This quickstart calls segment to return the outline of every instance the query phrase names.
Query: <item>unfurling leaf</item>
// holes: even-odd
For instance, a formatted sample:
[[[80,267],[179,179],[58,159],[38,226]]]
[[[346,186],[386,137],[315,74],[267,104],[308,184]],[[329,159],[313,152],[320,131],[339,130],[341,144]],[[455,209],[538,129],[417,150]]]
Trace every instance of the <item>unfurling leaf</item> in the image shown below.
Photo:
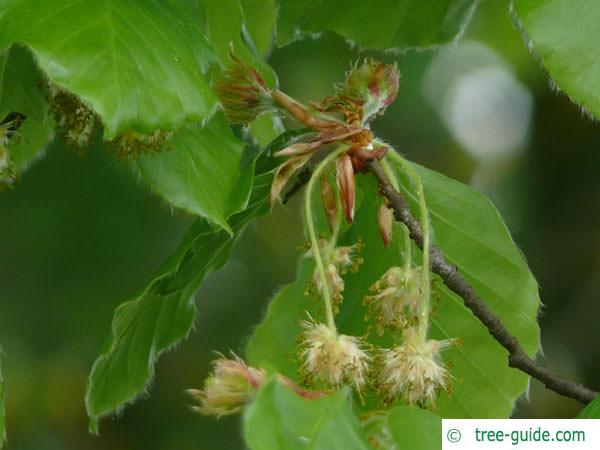
[[[293,157],[281,164],[277,170],[272,184],[270,196],[270,202],[272,206],[279,199],[282,191],[294,174],[307,163],[311,156],[310,154],[308,155],[304,155]]]
[[[133,402],[147,387],[152,378],[155,364],[162,353],[187,336],[191,329],[195,315],[194,295],[205,276],[225,263],[234,240],[224,229],[216,228],[204,219],[196,219],[177,248],[140,295],[120,306],[115,312],[109,339],[101,354],[95,362],[90,375],[86,395],[86,405],[92,431],[98,432],[98,419],[121,409],[127,404]],[[273,178],[273,159],[268,156],[252,162],[252,167],[256,166],[257,175],[253,178],[251,197],[244,202],[245,208],[231,217],[228,222],[236,237],[250,220],[268,210],[269,191]],[[300,132],[283,133],[269,145],[264,153],[268,155],[288,145]]]
[[[100,417],[111,413],[136,399],[146,388],[152,377],[154,365],[161,354],[189,334],[195,315],[194,295],[205,276],[226,262],[233,240],[225,230],[216,228],[203,219],[198,219],[192,225],[181,243],[156,276],[140,295],[118,307],[114,314],[110,339],[103,352],[95,362],[90,375],[86,396],[86,404],[92,431],[97,432],[97,423]],[[273,175],[268,173],[256,177],[253,193],[247,208],[231,218],[230,223],[234,233],[239,233],[250,219],[266,210],[269,185]]]

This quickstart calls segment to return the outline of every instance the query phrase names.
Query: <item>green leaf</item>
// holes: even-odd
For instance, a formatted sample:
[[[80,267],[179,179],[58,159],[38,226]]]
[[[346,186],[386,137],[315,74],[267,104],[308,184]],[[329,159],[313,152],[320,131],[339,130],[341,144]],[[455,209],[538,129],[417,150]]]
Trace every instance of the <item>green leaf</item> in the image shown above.
[[[176,132],[167,144],[167,149],[153,155],[143,155],[138,158],[137,164],[143,176],[153,189],[175,206],[189,212],[203,217],[231,232],[226,220],[231,214],[243,208],[252,185],[253,165],[248,166],[248,170],[242,170],[244,143],[234,135],[222,114],[217,114],[204,126],[197,124],[188,124]]]
[[[144,177],[154,190],[176,207],[204,217],[230,231],[227,221],[229,215],[240,210],[247,200],[252,180],[251,165],[240,171],[244,144],[234,136],[221,114],[203,127],[198,124],[189,124],[177,131],[167,146],[170,150],[139,158],[138,165]],[[233,44],[236,55],[258,69],[269,84],[274,85],[277,79],[271,68],[254,53],[252,38],[243,39],[245,25],[240,0],[202,0],[207,36],[223,67],[229,64],[229,44]],[[264,116],[259,123],[251,125],[251,133],[263,144],[275,137],[269,130],[273,123],[270,117]],[[269,1],[258,9],[263,12],[267,21],[269,16]],[[254,17],[253,30],[259,28],[258,18]],[[264,23],[262,31],[272,25]]]
[[[597,63],[600,58],[600,43],[597,32],[597,25],[600,20],[600,2],[592,0],[514,0],[514,8],[520,24],[533,44],[534,51],[540,56],[544,66],[548,71],[557,86],[596,117],[600,117],[600,68]]]
[[[262,58],[270,44],[273,33],[275,10],[274,0],[204,0],[203,4],[206,15],[206,25],[208,38],[217,55],[222,67],[226,67],[231,64],[229,53],[231,45],[235,55],[253,67],[257,69],[267,84],[274,87],[277,83],[277,77],[274,71]],[[278,129],[274,114],[265,114],[250,124],[249,133],[261,145],[265,145],[277,136],[282,131]]]
[[[86,397],[86,404],[92,430],[97,432],[97,420],[102,416],[118,410],[127,403],[134,401],[146,388],[153,374],[153,367],[160,354],[188,335],[191,329],[195,316],[194,295],[205,276],[225,263],[230,249],[234,241],[226,231],[215,228],[205,220],[199,218],[192,225],[183,240],[155,277],[140,295],[117,308],[113,319],[111,335],[100,356],[95,362],[90,376]],[[273,174],[267,173],[255,178],[253,192],[246,209],[231,218],[230,223],[232,231],[238,235],[251,218],[268,210],[268,194]]]
[[[251,135],[259,146],[264,146],[277,137],[283,130],[283,126],[281,121],[275,113],[268,113],[262,115],[249,124],[248,130]]]
[[[399,450],[441,450],[441,431],[442,429],[441,418],[437,415],[425,410],[414,407],[396,407],[389,411],[387,422],[391,435]]]
[[[367,442],[359,422],[350,405],[347,393],[340,391],[332,395],[314,400],[305,400],[276,380],[271,380],[262,387],[255,400],[247,409],[244,415],[244,434],[246,442],[251,450],[271,450],[275,449],[290,450],[310,449],[315,450],[364,450],[372,448]]]
[[[212,114],[216,101],[203,75],[215,58],[206,40],[201,9],[193,0],[145,0],[121,1],[105,0],[91,1],[77,0],[65,2],[61,0],[7,0],[0,9],[0,49],[18,41],[29,46],[37,58],[39,64],[53,82],[82,98],[103,118],[108,139],[133,127],[142,132],[151,132],[157,129],[177,129],[185,120],[201,120]]]
[[[160,355],[189,334],[195,317],[194,294],[207,274],[226,262],[229,251],[235,240],[223,229],[216,228],[204,219],[196,219],[179,245],[143,291],[136,297],[117,308],[113,318],[111,333],[91,371],[86,394],[86,406],[90,421],[90,430],[98,432],[98,419],[119,410],[136,399],[147,387],[152,378],[154,365]],[[232,216],[228,222],[236,238],[251,219],[267,211],[271,183],[273,178],[274,158],[269,157],[272,153],[285,147],[298,136],[298,132],[284,133],[261,153],[266,156],[253,158],[247,163],[257,166],[251,193],[244,210]]]
[[[6,435],[5,420],[6,416],[5,405],[5,391],[3,375],[2,366],[2,353],[0,349],[0,447],[1,449],[6,442]]]
[[[344,0],[280,0],[277,41],[280,46],[290,43],[305,33],[316,33],[324,31],[332,31],[364,47],[379,49],[417,47],[427,47],[451,41],[461,32],[470,18],[477,4],[476,0],[440,0],[423,2],[419,0],[377,0],[349,3]]]
[[[600,397],[598,397],[590,403],[587,407],[583,409],[577,417],[579,419],[600,419]]]
[[[275,24],[277,19],[276,4],[276,0],[241,0],[241,4],[244,18],[245,28],[251,39],[252,43],[259,55],[266,55],[271,48],[273,41]]]
[[[37,85],[42,77],[30,51],[25,47],[14,45],[0,54],[0,120],[13,111],[26,115],[26,119],[19,129],[17,135],[11,139],[8,148],[11,160],[17,173],[24,171],[27,167],[42,151],[51,138],[53,131],[47,115],[47,107],[44,94]]]
[[[261,0],[261,7],[251,11],[255,14],[264,14],[264,23],[257,18],[249,16],[247,10],[242,11],[241,0],[203,0],[203,4],[206,15],[207,36],[222,65],[226,66],[230,64],[229,53],[230,45],[233,45],[233,50],[236,56],[259,70],[268,85],[273,86],[276,82],[276,76],[272,69],[262,59],[254,47],[254,35],[264,47],[264,35],[251,33],[258,33],[257,28],[262,33],[272,32],[272,25],[269,16],[275,13],[269,9],[269,1]],[[251,27],[247,27],[249,17],[253,20]]]
[[[450,262],[456,266],[520,342],[531,356],[536,352],[540,329],[536,321],[539,304],[537,285],[522,256],[493,205],[482,195],[466,186],[427,169],[415,165],[423,181],[436,242]],[[527,375],[508,367],[506,351],[495,341],[455,294],[451,293],[439,279],[434,284],[435,301],[431,336],[438,339],[461,337],[464,343],[445,352],[444,359],[452,365],[453,395],[442,394],[438,400],[436,412],[445,417],[468,418],[493,418],[506,417],[511,413],[515,401],[527,388]],[[381,242],[375,218],[380,200],[376,200],[376,187],[372,177],[359,177],[365,196],[357,211],[355,222],[342,239],[342,244],[351,244],[361,240],[366,245],[361,255],[365,261],[357,273],[345,275],[344,302],[337,320],[341,332],[353,335],[364,335],[367,327],[364,318],[366,312],[361,302],[370,287],[390,266],[401,264],[400,250],[401,234],[395,229],[393,241],[386,250]],[[313,273],[313,262],[302,257],[295,282],[282,289],[271,303],[264,321],[258,326],[250,340],[247,350],[248,361],[255,366],[269,365],[291,377],[297,376],[297,363],[292,356],[296,353],[297,337],[300,331],[298,322],[309,311],[313,317],[322,317],[320,302],[303,295]],[[417,215],[414,188],[401,176],[402,188]],[[376,344],[392,346],[392,338],[388,336]]]

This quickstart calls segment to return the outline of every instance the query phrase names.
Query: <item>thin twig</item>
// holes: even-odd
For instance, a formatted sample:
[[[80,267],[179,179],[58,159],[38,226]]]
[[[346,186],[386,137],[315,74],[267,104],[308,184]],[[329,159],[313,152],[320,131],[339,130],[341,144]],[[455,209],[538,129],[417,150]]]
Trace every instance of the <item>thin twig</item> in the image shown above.
[[[462,299],[464,303],[487,329],[490,334],[509,352],[508,361],[509,366],[520,370],[543,383],[547,388],[557,393],[574,399],[584,404],[588,404],[597,397],[598,393],[576,382],[563,378],[528,356],[521,346],[516,337],[511,334],[498,317],[490,309],[484,300],[478,295],[470,284],[464,279],[455,266],[448,263],[439,248],[435,245],[430,245],[431,270],[442,278],[445,285]],[[374,159],[367,163],[369,169],[378,180],[382,193],[387,199],[394,212],[396,219],[406,225],[409,230],[411,238],[422,248],[423,244],[423,237],[421,225],[413,216],[403,195],[393,187],[387,175],[378,161]]]

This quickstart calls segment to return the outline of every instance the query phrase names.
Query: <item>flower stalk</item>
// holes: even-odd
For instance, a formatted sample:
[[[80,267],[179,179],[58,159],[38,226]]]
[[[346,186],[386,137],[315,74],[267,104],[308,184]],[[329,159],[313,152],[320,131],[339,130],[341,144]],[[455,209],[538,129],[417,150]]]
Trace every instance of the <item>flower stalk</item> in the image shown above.
[[[429,327],[431,308],[431,286],[430,263],[430,232],[429,217],[423,185],[420,177],[408,162],[397,151],[392,151],[388,153],[403,169],[415,185],[417,192],[419,203],[420,216],[423,232],[422,264],[421,279],[421,302],[418,325],[419,331],[419,335],[424,342],[427,338]]]
[[[347,150],[347,146],[341,145],[324,158],[322,162],[318,165],[308,183],[305,197],[304,208],[307,232],[315,262],[318,275],[324,287],[322,293],[325,309],[327,324],[331,331],[337,333],[334,316],[334,311],[330,291],[328,287],[328,281],[314,222],[312,199],[315,186],[319,180],[324,169],[342,153]]]

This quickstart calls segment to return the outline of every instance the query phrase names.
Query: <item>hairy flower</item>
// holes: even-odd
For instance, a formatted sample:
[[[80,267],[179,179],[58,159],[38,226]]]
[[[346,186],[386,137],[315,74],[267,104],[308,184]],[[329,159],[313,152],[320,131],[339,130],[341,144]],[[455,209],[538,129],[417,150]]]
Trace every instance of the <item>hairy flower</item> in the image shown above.
[[[368,306],[369,316],[374,318],[376,323],[376,332],[382,336],[386,328],[395,329],[403,328],[411,323],[415,317],[420,299],[421,268],[411,268],[407,270],[400,267],[391,267],[370,289],[376,293],[365,297],[364,304]]]
[[[318,295],[322,297],[326,288],[329,289],[329,293],[333,301],[335,312],[338,313],[338,306],[342,299],[342,294],[345,288],[345,284],[336,265],[332,263],[324,264],[325,274],[325,284],[318,268],[316,266],[313,275],[313,281]]]
[[[76,96],[68,92],[52,83],[48,84],[48,101],[50,109],[58,125],[63,128],[67,143],[80,153],[87,151],[91,145],[93,137],[98,127],[99,120],[93,110],[85,103]]]
[[[250,402],[265,379],[265,374],[263,370],[248,366],[243,360],[235,356],[231,359],[221,356],[213,362],[213,372],[207,379],[202,390],[191,389],[187,391],[200,404],[191,408],[200,413],[219,417],[239,412],[243,406]]]
[[[443,390],[448,391],[450,376],[448,370],[442,360],[440,352],[457,342],[453,339],[440,341],[431,339],[427,340],[422,338],[416,329],[409,328],[404,331],[404,341],[401,346],[384,350],[379,362],[380,366],[377,378],[378,389],[386,404],[401,398],[408,403],[427,407],[434,406],[438,393]]]
[[[341,275],[349,271],[357,272],[359,265],[364,261],[356,254],[361,250],[362,242],[349,246],[336,247],[330,250],[327,248],[329,243],[323,240],[320,244],[320,249],[325,271],[325,285],[318,267],[315,268],[313,275],[313,283],[316,288],[316,292],[319,296],[323,296],[325,288],[329,288],[329,293],[333,301],[336,312],[338,312],[339,306],[342,300],[342,296],[345,286],[344,280]]]
[[[333,263],[341,269],[342,273],[346,273],[348,271],[357,272],[359,265],[363,262],[362,258],[358,256],[358,252],[363,248],[363,244],[361,241],[349,246],[343,246],[337,247],[332,250],[330,258]]]
[[[230,56],[232,64],[229,68],[224,71],[224,77],[216,82],[214,87],[218,97],[223,107],[224,114],[230,122],[242,124],[246,124],[257,118],[258,116],[275,108],[272,96],[264,81],[256,69],[253,68],[238,58],[230,50]]]
[[[129,158],[133,159],[142,154],[154,154],[162,151],[165,147],[166,143],[173,136],[173,132],[169,131],[157,130],[150,134],[145,134],[132,130],[128,130],[122,135],[110,141],[110,148],[116,152],[118,158]]]
[[[303,363],[301,367],[303,373],[310,382],[320,382],[335,387],[347,384],[354,386],[359,392],[364,387],[371,358],[367,353],[364,345],[359,338],[340,334],[323,324],[305,320],[302,325],[305,329],[301,336],[300,350]]]

